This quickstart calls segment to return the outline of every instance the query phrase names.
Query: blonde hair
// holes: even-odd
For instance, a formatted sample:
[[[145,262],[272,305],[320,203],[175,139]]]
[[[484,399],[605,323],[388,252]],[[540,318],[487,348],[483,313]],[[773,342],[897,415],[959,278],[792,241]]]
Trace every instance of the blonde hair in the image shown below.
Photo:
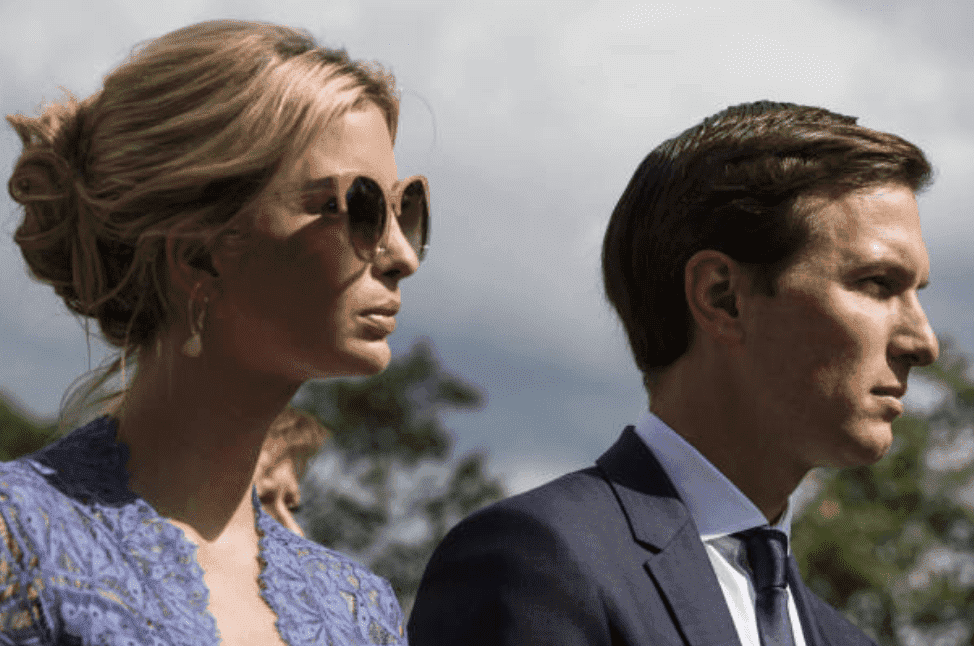
[[[212,269],[208,254],[219,244],[244,246],[249,229],[247,216],[282,165],[303,152],[332,119],[370,102],[383,110],[393,142],[397,131],[399,101],[392,76],[376,64],[350,60],[345,51],[320,47],[309,33],[269,23],[223,20],[205,22],[182,28],[137,47],[128,59],[106,76],[102,90],[81,101],[69,94],[64,102],[48,105],[40,116],[7,115],[24,147],[7,186],[12,198],[24,207],[24,218],[14,234],[33,277],[50,284],[72,312],[97,320],[105,339],[122,352],[89,387],[89,395],[149,344],[184,312],[185,304],[171,283],[170,268],[180,261],[201,269]]]
[[[256,473],[259,477],[286,459],[293,460],[295,467],[295,473],[299,480],[306,469],[309,459],[318,452],[328,435],[328,430],[309,414],[288,406],[278,416],[270,426],[261,450]]]

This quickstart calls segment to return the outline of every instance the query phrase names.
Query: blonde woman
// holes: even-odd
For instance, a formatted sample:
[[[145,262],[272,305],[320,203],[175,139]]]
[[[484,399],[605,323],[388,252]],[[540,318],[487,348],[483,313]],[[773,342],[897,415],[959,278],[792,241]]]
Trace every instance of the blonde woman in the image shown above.
[[[287,407],[278,416],[268,429],[255,472],[254,483],[258,497],[265,511],[290,530],[303,536],[303,531],[292,514],[301,504],[300,482],[306,471],[309,461],[320,449],[327,436],[327,430],[309,414]]]
[[[103,90],[84,100],[49,106],[39,118],[8,116],[25,146],[7,187],[25,213],[15,237],[34,277],[51,284],[72,311],[97,321],[105,338],[121,350],[116,369],[132,364],[121,406],[33,455],[0,466],[0,644],[405,644],[401,611],[389,584],[343,556],[293,534],[262,511],[252,481],[267,429],[304,380],[339,375],[368,375],[385,369],[400,299],[399,282],[417,270],[428,239],[428,188],[421,176],[398,181],[393,148],[399,110],[393,80],[378,67],[350,61],[344,52],[321,48],[306,33],[268,24],[221,20],[189,26],[147,43],[105,78]]]

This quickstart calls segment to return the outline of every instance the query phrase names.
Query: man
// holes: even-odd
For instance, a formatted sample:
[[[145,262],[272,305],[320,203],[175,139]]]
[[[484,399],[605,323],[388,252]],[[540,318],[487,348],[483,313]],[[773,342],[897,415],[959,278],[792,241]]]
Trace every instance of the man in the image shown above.
[[[638,645],[857,646],[873,642],[805,587],[788,547],[793,491],[810,468],[826,465],[853,466],[874,463],[890,448],[892,420],[901,413],[909,368],[934,362],[939,346],[916,297],[929,272],[914,195],[929,182],[930,166],[919,149],[898,137],[858,126],[855,119],[816,108],[764,101],[728,108],[654,149],[640,165],[612,214],[604,242],[603,269],[607,294],[620,316],[651,396],[649,411],[590,467],[481,510],[454,527],[427,565],[408,627],[411,646]]]
[[[306,471],[308,460],[319,451],[327,435],[327,430],[308,414],[287,406],[279,415],[270,427],[262,447],[254,477],[258,497],[264,510],[287,528],[299,535],[305,535],[292,514],[300,507],[301,501],[300,481]]]

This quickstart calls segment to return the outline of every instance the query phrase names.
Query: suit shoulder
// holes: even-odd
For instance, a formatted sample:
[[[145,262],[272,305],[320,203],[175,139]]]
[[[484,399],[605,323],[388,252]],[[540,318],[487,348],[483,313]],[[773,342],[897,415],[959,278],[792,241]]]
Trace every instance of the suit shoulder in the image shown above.
[[[579,519],[578,510],[583,509],[587,513],[614,500],[611,488],[597,467],[593,466],[563,475],[542,485],[491,504],[470,515],[467,520],[508,516],[531,517],[545,524],[577,523]]]
[[[591,467],[564,475],[538,487],[486,506],[463,519],[452,528],[435,551],[436,559],[471,553],[482,555],[492,554],[501,559],[532,558],[533,554],[557,554],[560,559],[584,559],[594,550],[617,544],[619,536],[628,535],[629,529],[626,518],[611,487],[597,467]]]
[[[408,630],[410,643],[418,645],[502,645],[548,643],[579,645],[609,644],[604,634],[608,622],[601,598],[604,589],[592,567],[593,554],[608,544],[604,537],[593,538],[594,526],[587,523],[585,506],[600,507],[594,500],[611,495],[601,490],[609,488],[594,467],[565,475],[544,485],[485,507],[459,522],[447,534],[429,559],[415,600]]]

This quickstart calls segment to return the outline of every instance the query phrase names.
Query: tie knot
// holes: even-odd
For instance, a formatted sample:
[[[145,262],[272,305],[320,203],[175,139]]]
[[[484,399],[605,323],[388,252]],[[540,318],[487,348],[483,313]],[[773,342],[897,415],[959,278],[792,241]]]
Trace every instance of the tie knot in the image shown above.
[[[786,588],[786,581],[787,537],[783,532],[764,526],[737,533],[733,535],[744,543],[756,591],[765,590],[769,588]]]

